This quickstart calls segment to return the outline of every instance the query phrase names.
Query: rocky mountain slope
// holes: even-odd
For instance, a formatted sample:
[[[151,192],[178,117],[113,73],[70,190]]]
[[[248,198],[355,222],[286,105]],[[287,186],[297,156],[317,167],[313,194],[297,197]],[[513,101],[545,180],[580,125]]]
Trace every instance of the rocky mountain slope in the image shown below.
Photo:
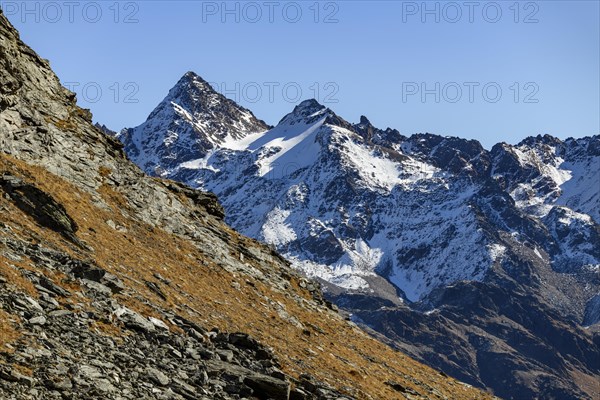
[[[19,40],[18,34],[0,11],[0,397],[4,399],[80,398],[93,399],[313,399],[490,398],[484,393],[425,366],[367,336],[323,299],[317,285],[294,272],[286,261],[268,247],[238,234],[223,222],[223,210],[213,195],[196,191],[172,181],[148,177],[125,157],[121,144],[92,125],[90,112],[77,107],[75,95],[62,87],[47,62]]]
[[[184,159],[159,165],[160,175],[216,193],[225,208],[228,222],[240,232],[273,245],[299,271],[324,283],[329,298],[353,313],[354,320],[381,333],[405,351],[447,373],[507,398],[593,398],[599,396],[600,358],[598,327],[600,280],[600,227],[599,222],[600,136],[562,141],[549,136],[532,137],[515,146],[501,143],[486,151],[477,141],[426,134],[405,137],[396,130],[375,128],[365,116],[356,125],[348,122],[314,100],[306,100],[267,132],[230,132],[227,139],[206,152],[190,152]],[[145,131],[144,141],[166,143],[164,130]],[[135,159],[137,144],[128,136],[135,128],[118,135]],[[154,121],[155,109],[143,126],[166,125],[164,120]],[[170,93],[186,90],[181,80]],[[202,86],[206,96],[214,96],[210,87]],[[163,110],[171,95],[156,109]],[[177,128],[184,132],[190,128],[184,125]],[[155,165],[145,171],[156,172]]]

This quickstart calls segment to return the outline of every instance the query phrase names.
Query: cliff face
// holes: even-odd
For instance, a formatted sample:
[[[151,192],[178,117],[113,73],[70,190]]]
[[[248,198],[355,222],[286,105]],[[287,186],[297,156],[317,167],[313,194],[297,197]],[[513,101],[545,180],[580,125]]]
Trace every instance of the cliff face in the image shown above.
[[[213,195],[195,191],[177,183],[146,176],[125,157],[120,144],[91,124],[91,113],[76,106],[74,94],[63,88],[47,63],[24,44],[6,18],[0,15],[0,398],[32,398],[197,399],[274,398],[278,399],[345,398],[487,398],[484,394],[420,364],[365,335],[323,300],[317,285],[292,272],[287,262],[267,247],[235,232],[222,221],[223,211]]]

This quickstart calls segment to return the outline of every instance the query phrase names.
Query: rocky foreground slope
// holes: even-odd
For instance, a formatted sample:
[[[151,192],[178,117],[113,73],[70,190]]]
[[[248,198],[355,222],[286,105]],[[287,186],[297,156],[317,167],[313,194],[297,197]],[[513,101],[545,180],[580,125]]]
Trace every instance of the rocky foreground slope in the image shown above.
[[[63,88],[47,63],[21,42],[17,33],[0,11],[0,398],[7,399],[97,398],[102,399],[268,399],[393,399],[398,398],[479,399],[491,397],[423,365],[367,336],[323,300],[316,284],[294,273],[287,262],[263,244],[239,235],[222,222],[223,212],[215,197],[170,181],[148,177],[126,159],[120,144],[92,125],[90,113],[77,107],[74,94]]]
[[[354,125],[312,99],[300,103],[273,128],[259,132],[238,129],[231,121],[247,111],[215,92],[203,79],[192,72],[186,73],[140,127],[122,130],[118,136],[130,156],[150,174],[156,174],[216,193],[226,210],[227,220],[238,231],[272,245],[298,270],[325,283],[327,297],[353,314],[353,321],[384,334],[392,343],[415,357],[451,375],[507,398],[546,398],[575,399],[600,397],[600,219],[600,136],[562,140],[547,135],[528,138],[518,145],[500,143],[487,151],[476,141],[430,134],[402,135],[396,129],[376,129],[365,116]],[[198,126],[219,126],[227,140],[216,141]],[[181,148],[191,149],[178,159]],[[216,113],[202,112],[207,105]]]

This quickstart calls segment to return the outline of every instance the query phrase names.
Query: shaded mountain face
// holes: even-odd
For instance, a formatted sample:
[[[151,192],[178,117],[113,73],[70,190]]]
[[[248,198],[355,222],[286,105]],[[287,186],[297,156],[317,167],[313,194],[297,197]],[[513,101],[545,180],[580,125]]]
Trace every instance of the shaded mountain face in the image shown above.
[[[376,129],[364,115],[356,125],[348,122],[314,100],[303,101],[268,132],[253,134],[227,134],[234,139],[214,146],[214,150],[194,160],[171,161],[164,169],[167,177],[216,193],[227,212],[227,221],[240,232],[275,246],[300,272],[323,283],[329,297],[353,313],[355,321],[386,335],[397,347],[444,371],[507,398],[522,398],[522,393],[543,398],[589,398],[599,395],[595,383],[600,375],[597,317],[597,297],[600,289],[599,136],[564,141],[548,136],[532,137],[515,146],[501,143],[486,151],[477,141],[427,134],[404,137],[396,129]],[[148,137],[164,137],[163,131],[154,131]]]
[[[492,397],[448,377],[371,338],[337,312],[334,306],[324,300],[317,284],[295,273],[284,259],[267,246],[237,233],[223,222],[223,210],[214,195],[194,190],[175,182],[147,176],[126,158],[120,143],[92,125],[91,113],[76,106],[75,95],[62,87],[47,63],[26,46],[0,10],[0,399],[84,398],[89,399],[327,399],[354,398],[401,399],[407,393],[416,398],[480,399]]]

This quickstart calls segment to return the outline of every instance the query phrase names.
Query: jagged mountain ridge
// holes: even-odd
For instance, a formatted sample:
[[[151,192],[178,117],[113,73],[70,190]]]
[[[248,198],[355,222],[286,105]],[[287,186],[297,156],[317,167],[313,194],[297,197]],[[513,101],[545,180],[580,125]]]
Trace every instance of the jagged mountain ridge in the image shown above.
[[[91,113],[76,106],[75,94],[63,88],[47,62],[25,45],[0,9],[0,379],[0,398],[45,398],[134,399],[145,398],[202,399],[271,398],[404,398],[404,392],[419,398],[485,398],[489,396],[422,365],[366,336],[324,301],[316,284],[298,276],[280,256],[256,241],[243,237],[222,222],[223,211],[213,195],[196,191],[175,182],[148,177],[126,158],[119,143],[92,125]]]
[[[405,138],[396,131],[376,129],[364,116],[359,124],[352,125],[311,99],[302,103],[267,134],[240,135],[241,139],[222,144],[222,151],[197,154],[202,157],[163,169],[163,175],[215,192],[229,211],[229,221],[242,232],[275,245],[308,274],[330,280],[335,278],[342,287],[355,289],[367,287],[354,279],[363,272],[372,275],[377,267],[391,271],[398,287],[403,290],[411,301],[419,300],[438,286],[462,279],[481,279],[484,270],[473,269],[462,275],[438,278],[433,282],[422,282],[422,277],[405,275],[423,270],[423,265],[412,265],[405,259],[418,250],[425,238],[401,237],[382,228],[384,218],[361,225],[360,219],[374,206],[385,212],[400,203],[413,216],[417,213],[429,214],[427,198],[431,196],[439,214],[452,210],[457,216],[443,215],[445,229],[450,218],[457,218],[453,227],[473,225],[477,213],[466,211],[473,196],[488,186],[497,185],[510,194],[519,210],[536,217],[544,217],[553,206],[576,202],[572,210],[593,213],[599,200],[588,181],[581,185],[588,191],[582,194],[577,188],[559,199],[552,196],[564,182],[555,164],[550,172],[537,168],[535,179],[529,170],[540,164],[540,160],[528,161],[518,146],[507,149],[500,144],[488,153],[477,142],[426,134]],[[484,253],[475,256],[470,264],[486,264],[490,266],[500,250],[494,241],[476,235],[467,239],[472,243],[480,242],[489,247]],[[308,203],[281,221],[281,210],[290,211],[286,201],[303,196],[301,192],[307,189],[311,191],[310,203],[317,206],[311,210]],[[377,248],[401,260],[368,260],[376,255],[361,255],[361,243],[355,240],[375,242],[369,249]],[[454,250],[466,242],[462,236],[436,259],[419,257],[424,263],[440,266],[440,259],[448,259]],[[311,238],[327,237],[327,232],[335,232],[327,252],[310,250]],[[524,165],[519,176],[511,177],[501,168],[510,168],[505,154],[510,154],[517,166]],[[581,255],[592,267],[598,263],[598,253],[592,247]],[[393,221],[387,229],[396,229],[400,220],[407,221],[410,216],[386,215],[386,220]],[[428,215],[419,216],[414,224],[440,225]],[[391,248],[377,242],[410,242],[411,247]],[[525,193],[543,202],[535,209],[524,199]],[[296,240],[286,239],[286,224],[295,219],[291,224]],[[336,265],[342,273],[327,279],[330,265]],[[567,141],[564,147],[581,147],[584,139]],[[598,160],[593,155],[578,169],[582,170]],[[333,213],[325,216],[322,204],[328,204]],[[528,188],[520,181],[539,179]],[[370,204],[358,211],[353,203]],[[364,269],[353,272],[353,267],[362,262]],[[351,279],[344,284],[345,271],[350,271]],[[577,177],[593,182],[598,176]],[[416,226],[412,225],[402,231],[416,232]],[[558,155],[553,159],[560,164],[564,161]],[[320,220],[312,224],[309,219],[316,216]],[[591,137],[591,147],[599,140]],[[536,196],[534,190],[547,192]],[[456,204],[449,207],[454,195]],[[374,231],[383,236],[379,241]],[[426,276],[433,279],[434,272]]]
[[[595,355],[600,355],[595,337],[582,330],[581,325],[594,320],[598,293],[600,257],[598,218],[598,195],[593,183],[598,181],[598,136],[563,141],[547,136],[532,137],[515,146],[500,143],[487,152],[478,142],[427,134],[405,137],[394,129],[378,130],[363,116],[358,124],[351,124],[312,99],[300,104],[271,130],[228,143],[207,155],[199,154],[197,160],[165,167],[163,175],[216,193],[228,213],[228,221],[239,231],[274,245],[299,270],[326,283],[330,296],[355,313],[356,320],[377,328],[411,354],[471,383],[494,389],[499,394],[509,398],[525,391],[576,399],[583,395],[573,380],[565,378],[571,350],[549,337],[564,329]],[[470,333],[475,325],[509,355],[506,376],[495,376],[484,371],[497,360],[489,355],[477,363],[470,358],[485,351],[474,344],[459,339],[462,361],[448,359],[450,348],[404,324],[402,320],[432,321],[432,311],[451,328],[440,327],[438,332],[455,339],[458,331]],[[537,336],[535,341],[552,343],[548,350],[562,354],[549,365],[544,365],[542,353],[528,353],[506,333],[489,324],[493,318],[505,318],[517,324],[506,329],[515,334]],[[475,305],[468,299],[449,305],[447,295],[457,284],[489,304],[497,302],[482,323],[473,323],[470,314]],[[523,322],[527,307],[538,311],[541,324],[568,324],[540,335],[533,319]],[[575,358],[588,360],[574,367],[587,376],[598,377],[599,365],[579,352]],[[553,378],[523,381],[518,374],[537,374]],[[522,292],[532,296],[513,295],[516,300],[492,294]],[[512,382],[510,389],[503,383],[507,378]],[[415,314],[411,309],[427,312]]]

